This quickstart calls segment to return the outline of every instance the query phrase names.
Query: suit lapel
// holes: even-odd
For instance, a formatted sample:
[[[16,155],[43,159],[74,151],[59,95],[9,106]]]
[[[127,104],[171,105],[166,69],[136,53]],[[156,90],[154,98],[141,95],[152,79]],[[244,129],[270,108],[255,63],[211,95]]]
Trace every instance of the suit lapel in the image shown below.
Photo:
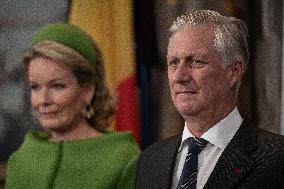
[[[159,164],[161,165],[159,174],[160,184],[160,188],[166,188],[170,189],[171,187],[172,179],[172,175],[174,167],[177,152],[181,139],[181,135],[179,135],[173,138],[174,139],[169,140],[167,145],[165,145],[166,147],[162,149],[162,153],[160,155]]]
[[[255,128],[254,128],[252,124],[245,120],[244,120],[241,126],[233,138],[223,152],[213,170],[207,182],[204,187],[204,189],[219,188],[225,188],[227,189],[234,188],[249,171],[255,167],[254,162],[250,159],[249,154],[253,151],[258,147],[257,136],[257,132]]]

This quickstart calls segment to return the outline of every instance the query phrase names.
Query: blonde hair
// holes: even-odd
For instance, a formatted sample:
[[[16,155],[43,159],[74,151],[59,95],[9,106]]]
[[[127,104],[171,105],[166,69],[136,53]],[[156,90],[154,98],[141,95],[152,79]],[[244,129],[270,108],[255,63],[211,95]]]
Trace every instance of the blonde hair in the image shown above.
[[[56,42],[52,41],[44,41],[35,45],[29,49],[25,52],[23,58],[23,62],[26,67],[26,70],[28,70],[29,63],[36,58],[46,58],[52,60],[56,62],[60,62],[70,67],[74,74],[80,86],[89,85],[95,85],[95,92],[90,105],[94,110],[94,115],[87,120],[90,125],[97,130],[102,131],[106,130],[109,126],[114,117],[116,110],[116,100],[113,94],[109,89],[106,83],[105,76],[105,72],[102,58],[101,54],[94,41],[93,42],[93,47],[96,54],[96,61],[95,65],[91,65],[81,54],[71,48]]]

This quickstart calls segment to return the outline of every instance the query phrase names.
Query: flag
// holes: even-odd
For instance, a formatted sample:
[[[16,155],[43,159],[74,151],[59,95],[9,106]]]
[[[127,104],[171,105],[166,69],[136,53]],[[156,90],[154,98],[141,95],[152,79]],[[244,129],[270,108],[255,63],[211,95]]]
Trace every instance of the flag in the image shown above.
[[[80,27],[88,33],[94,38],[102,52],[105,65],[107,83],[112,87],[116,89],[118,100],[118,108],[115,123],[113,129],[121,131],[131,130],[136,138],[137,142],[141,143],[141,139],[139,123],[139,103],[137,82],[136,73],[136,68],[134,44],[133,8],[133,0],[73,0],[70,6],[69,22]]]

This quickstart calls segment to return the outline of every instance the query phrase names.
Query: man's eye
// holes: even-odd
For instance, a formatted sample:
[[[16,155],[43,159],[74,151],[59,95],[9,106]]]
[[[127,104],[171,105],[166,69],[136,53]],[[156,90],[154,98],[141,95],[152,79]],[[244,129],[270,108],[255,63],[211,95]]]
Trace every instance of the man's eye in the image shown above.
[[[172,59],[174,60],[170,60],[168,64],[171,66],[177,66],[178,64],[178,60],[176,59]]]
[[[193,59],[192,62],[192,67],[195,68],[201,68],[205,66],[206,64],[206,63],[202,61],[197,59]]]
[[[197,59],[193,59],[193,63],[196,64],[200,64],[205,62],[202,61]]]

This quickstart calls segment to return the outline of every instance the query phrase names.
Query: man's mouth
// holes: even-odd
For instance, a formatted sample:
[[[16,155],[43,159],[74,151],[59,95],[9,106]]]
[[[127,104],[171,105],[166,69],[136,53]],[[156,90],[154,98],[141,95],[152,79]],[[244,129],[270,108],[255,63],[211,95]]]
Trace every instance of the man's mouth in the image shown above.
[[[188,91],[177,91],[176,94],[196,94],[198,92],[194,91],[190,91],[186,90]]]

